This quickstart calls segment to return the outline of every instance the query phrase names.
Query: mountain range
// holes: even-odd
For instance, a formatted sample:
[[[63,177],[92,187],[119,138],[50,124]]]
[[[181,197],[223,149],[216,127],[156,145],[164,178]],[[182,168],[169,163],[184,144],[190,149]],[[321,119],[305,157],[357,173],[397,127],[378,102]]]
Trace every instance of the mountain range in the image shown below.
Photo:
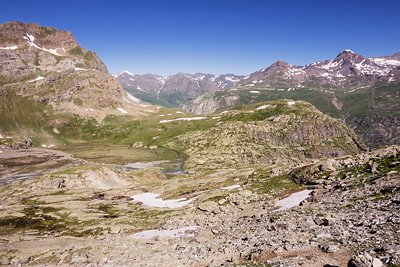
[[[215,92],[209,92],[181,106],[183,110],[199,114],[207,114],[220,111],[236,105],[241,105],[247,103],[254,103],[284,98],[288,99],[303,100],[311,103],[323,112],[346,121],[367,145],[371,147],[394,144],[400,141],[399,103],[400,77],[400,52],[390,56],[383,56],[376,58],[366,58],[351,51],[347,50],[340,53],[335,59],[322,61],[303,66],[297,66],[281,61],[276,62],[267,68],[255,72],[245,77],[237,83],[233,87]]]
[[[193,74],[187,74],[182,72],[174,75],[165,76],[161,76],[153,74],[146,74],[142,75],[138,74],[133,74],[125,70],[124,72],[113,74],[117,81],[121,84],[123,88],[131,94],[140,99],[156,105],[161,105],[167,107],[171,107],[178,108],[183,104],[205,93],[231,87],[245,76],[229,74],[217,75],[199,73]]]
[[[300,67],[281,62],[247,76],[196,74],[179,73],[168,77],[124,73],[112,76],[96,54],[81,47],[71,33],[32,23],[9,22],[0,26],[0,265],[23,266],[93,266],[277,266],[400,266],[400,214],[400,146],[392,146],[370,151],[360,137],[371,147],[399,142],[398,55],[369,60],[346,50],[335,59]],[[183,110],[151,105],[143,99],[175,107],[197,96],[185,107],[204,114],[200,116]],[[127,93],[116,79],[129,83],[132,94]]]

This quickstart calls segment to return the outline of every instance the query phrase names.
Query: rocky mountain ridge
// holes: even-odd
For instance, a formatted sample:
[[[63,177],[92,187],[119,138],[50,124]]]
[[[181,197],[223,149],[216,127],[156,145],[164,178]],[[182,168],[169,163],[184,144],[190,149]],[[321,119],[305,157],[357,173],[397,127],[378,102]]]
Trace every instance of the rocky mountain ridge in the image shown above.
[[[280,100],[237,107],[214,115],[213,119],[219,121],[214,126],[207,129],[188,132],[182,135],[176,136],[172,142],[168,143],[168,146],[184,153],[190,157],[185,164],[185,169],[189,172],[199,169],[217,169],[223,166],[238,166],[254,164],[272,164],[276,163],[290,165],[321,157],[330,158],[359,152],[366,149],[365,145],[358,141],[353,131],[347,127],[343,121],[332,118],[320,112],[313,106],[303,101]]]
[[[343,51],[333,60],[323,61],[300,67],[291,65],[285,62],[279,61],[266,68],[247,76],[231,88],[204,94],[182,106],[182,110],[199,114],[209,114],[222,111],[233,106],[287,98],[287,99],[304,100],[314,105],[321,111],[334,117],[343,119],[353,128],[358,135],[368,146],[373,147],[396,144],[400,141],[398,111],[400,106],[398,92],[400,87],[399,52],[392,56],[384,56],[377,58],[365,58],[350,51]]]
[[[190,100],[195,98],[204,93],[231,87],[245,76],[230,74],[216,75],[199,73],[193,74],[187,74],[182,72],[174,75],[165,76],[161,76],[153,74],[145,74],[143,75],[130,73],[127,71],[113,75],[123,88],[135,96],[154,104],[161,104],[168,107],[178,107]]]
[[[13,135],[32,131],[31,125],[26,129],[27,124],[32,123],[25,119],[36,113],[34,121],[40,120],[44,121],[46,117],[68,117],[71,113],[83,118],[94,118],[100,122],[109,114],[146,114],[154,111],[156,108],[126,93],[118,83],[108,72],[107,68],[97,55],[97,54],[81,47],[75,39],[71,32],[41,26],[35,23],[26,24],[15,21],[0,25],[0,102],[3,107],[0,111],[2,115],[0,119],[2,126],[0,130],[3,134]],[[35,106],[35,111],[25,109]]]
[[[279,61],[273,64],[269,67],[258,71],[242,79],[237,85],[238,88],[242,86],[262,88],[277,87],[293,87],[292,90],[304,86],[329,89],[333,90],[341,88],[346,90],[350,90],[354,87],[373,85],[381,80],[392,81],[391,76],[389,76],[390,71],[400,66],[400,52],[390,56],[386,56],[366,58],[350,50],[346,50],[337,55],[336,59],[322,61],[302,66],[296,66],[285,62]]]

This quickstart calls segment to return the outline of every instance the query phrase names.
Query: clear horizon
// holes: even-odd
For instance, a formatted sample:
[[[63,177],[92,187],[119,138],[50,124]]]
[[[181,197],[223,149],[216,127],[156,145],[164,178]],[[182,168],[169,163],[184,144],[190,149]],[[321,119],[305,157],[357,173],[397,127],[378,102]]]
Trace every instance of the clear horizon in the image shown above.
[[[164,76],[183,72],[193,74],[197,73],[246,75],[266,67],[279,60],[302,66],[315,62],[334,58],[342,51],[349,49],[366,57],[378,57],[384,55],[392,55],[400,51],[400,36],[396,34],[400,19],[400,1],[389,0],[385,1],[357,0],[341,1],[300,1],[290,0],[284,1],[240,0],[172,0],[122,1],[113,2],[105,1],[71,1],[67,3],[44,0],[40,2],[7,0],[2,3],[0,23],[17,20],[25,23],[32,22],[62,30],[71,31],[80,45],[89,50],[95,51],[107,66],[111,74],[126,70],[136,74],[150,73]]]

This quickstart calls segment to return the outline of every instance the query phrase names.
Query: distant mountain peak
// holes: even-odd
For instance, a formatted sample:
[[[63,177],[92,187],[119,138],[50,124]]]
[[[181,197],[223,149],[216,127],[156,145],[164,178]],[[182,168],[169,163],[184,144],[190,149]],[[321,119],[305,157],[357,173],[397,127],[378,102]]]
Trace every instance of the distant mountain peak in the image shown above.
[[[358,63],[366,59],[361,55],[357,54],[352,51],[348,49],[340,53],[334,60],[334,62],[347,59],[353,62]]]
[[[133,74],[127,70],[123,70],[125,71],[122,71],[122,73],[126,73],[126,74],[134,76],[133,75],[135,74]]]

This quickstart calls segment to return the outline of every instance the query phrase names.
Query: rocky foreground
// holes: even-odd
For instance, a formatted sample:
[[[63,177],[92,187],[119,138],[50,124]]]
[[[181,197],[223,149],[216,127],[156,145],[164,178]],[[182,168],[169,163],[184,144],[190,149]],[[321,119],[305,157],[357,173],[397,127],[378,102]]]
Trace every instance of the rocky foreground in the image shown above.
[[[155,190],[167,192],[194,200],[187,206],[175,209],[148,207],[132,201],[128,196],[136,191],[132,187],[101,191],[96,198],[73,200],[73,191],[58,193],[59,199],[65,199],[63,208],[56,201],[57,193],[48,194],[46,199],[35,196],[19,204],[16,196],[6,199],[4,194],[11,186],[3,187],[1,200],[3,205],[0,210],[11,210],[22,206],[33,208],[37,218],[47,215],[49,221],[57,213],[54,208],[64,209],[73,204],[76,210],[86,201],[92,209],[92,216],[98,216],[96,222],[82,229],[87,232],[71,232],[72,227],[52,231],[50,226],[21,229],[16,226],[5,231],[5,214],[1,213],[2,236],[0,249],[2,265],[42,265],[135,266],[228,266],[232,265],[259,266],[398,266],[400,262],[400,175],[400,147],[390,147],[355,156],[314,162],[288,171],[288,176],[304,186],[281,187],[291,181],[281,180],[270,171],[264,172],[254,167],[238,171],[238,176],[227,175],[236,186],[221,188],[223,179],[217,174],[189,179],[188,183],[193,186],[186,191],[173,189],[173,183],[186,183],[183,178],[165,180],[158,174],[158,180],[163,180],[165,184],[153,184],[145,190]],[[277,200],[307,188],[313,191],[299,206],[278,211]],[[19,183],[26,198],[30,189],[44,190],[43,178],[35,178],[42,182],[28,181]],[[149,238],[134,238],[145,229],[158,229],[160,234]],[[129,224],[127,220],[136,220],[140,217],[152,222],[152,215],[160,219],[150,224]],[[111,204],[113,212],[105,208],[101,212],[93,213],[95,203]],[[188,229],[176,236],[162,236],[161,230]],[[91,170],[91,176],[87,174],[65,179],[65,185],[71,179],[94,179],[96,171]],[[81,191],[81,198],[93,194],[91,190]],[[82,222],[86,218],[77,211],[73,214]],[[136,190],[140,188],[145,189],[145,184],[134,182]],[[118,178],[127,177],[127,172],[120,172]],[[53,222],[63,225],[59,219]],[[268,185],[268,190],[259,188]],[[45,213],[45,207],[52,212]],[[67,219],[63,224],[71,223]]]

